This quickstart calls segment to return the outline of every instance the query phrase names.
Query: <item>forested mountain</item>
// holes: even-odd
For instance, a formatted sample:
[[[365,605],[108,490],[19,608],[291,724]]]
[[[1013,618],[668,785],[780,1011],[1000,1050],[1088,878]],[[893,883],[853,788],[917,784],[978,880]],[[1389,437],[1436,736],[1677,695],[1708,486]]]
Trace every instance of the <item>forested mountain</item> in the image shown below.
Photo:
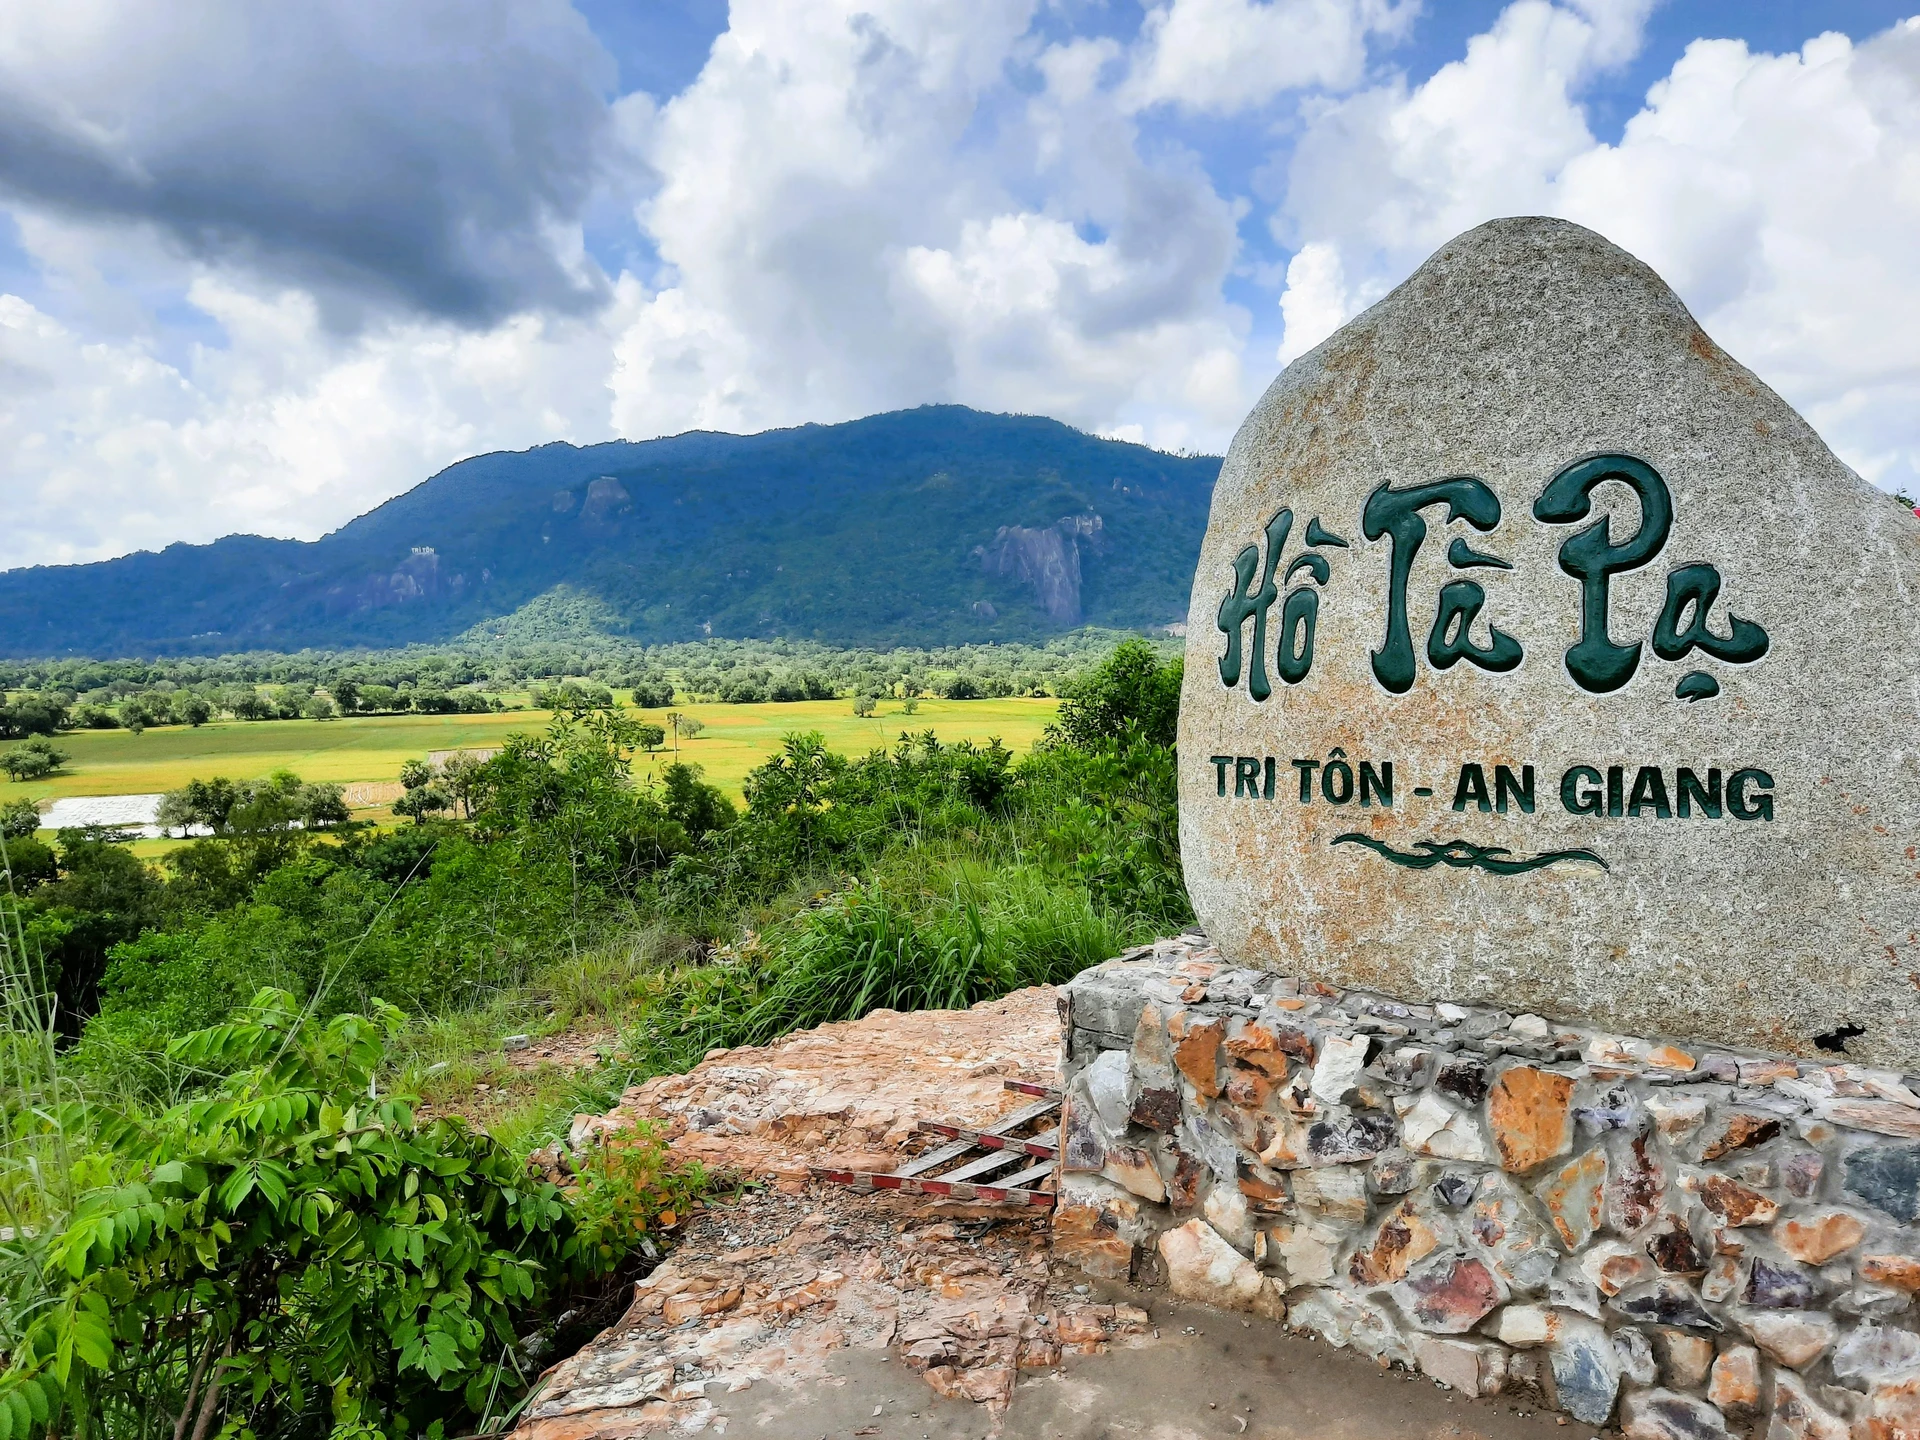
[[[462,461],[314,543],[237,536],[83,565],[0,572],[0,653],[13,656],[178,654],[446,640],[479,627],[521,633],[588,627],[648,643],[711,637],[794,637],[849,644],[934,644],[1030,638],[1084,624],[1135,628],[1171,623],[1182,616],[1219,458],[1176,456],[1083,434],[1053,420],[934,405],[830,426],[811,425],[750,436],[697,432],[642,443],[560,444]]]

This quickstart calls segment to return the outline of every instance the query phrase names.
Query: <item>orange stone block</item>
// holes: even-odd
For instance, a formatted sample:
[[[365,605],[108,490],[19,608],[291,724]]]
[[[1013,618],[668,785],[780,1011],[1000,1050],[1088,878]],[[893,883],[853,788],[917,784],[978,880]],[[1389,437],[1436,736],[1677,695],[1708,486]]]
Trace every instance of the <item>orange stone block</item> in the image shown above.
[[[1173,1016],[1169,1029],[1176,1041],[1174,1056],[1175,1065],[1203,1098],[1212,1099],[1221,1093],[1220,1068],[1225,1025],[1217,1019],[1194,1019],[1186,1011]]]
[[[1572,1138],[1570,1107],[1575,1082],[1569,1077],[1524,1066],[1515,1066],[1502,1073],[1488,1096],[1488,1117],[1503,1169],[1513,1173],[1528,1171],[1570,1150]]]
[[[1245,1025],[1225,1043],[1228,1054],[1235,1060],[1260,1069],[1277,1080],[1286,1078],[1291,1063],[1278,1035],[1270,1027],[1254,1022]]]
[[[1784,1250],[1797,1260],[1810,1265],[1821,1265],[1857,1245],[1865,1234],[1864,1226],[1853,1216],[1840,1211],[1827,1211],[1783,1221],[1775,1227],[1774,1237]]]
[[[1893,1254],[1879,1254],[1860,1257],[1859,1270],[1861,1278],[1870,1282],[1886,1285],[1913,1293],[1920,1292],[1920,1260],[1910,1256]]]
[[[1274,1077],[1262,1071],[1235,1065],[1229,1071],[1225,1088],[1226,1097],[1231,1104],[1253,1110],[1264,1109],[1277,1083]]]
[[[1708,1399],[1719,1409],[1732,1415],[1751,1415],[1758,1410],[1760,1403],[1760,1362],[1757,1350],[1749,1346],[1734,1346],[1723,1352],[1712,1365]]]
[[[1779,1212],[1777,1202],[1725,1176],[1711,1175],[1698,1182],[1697,1191],[1703,1204],[1711,1211],[1724,1218],[1729,1227],[1736,1227],[1769,1224]]]

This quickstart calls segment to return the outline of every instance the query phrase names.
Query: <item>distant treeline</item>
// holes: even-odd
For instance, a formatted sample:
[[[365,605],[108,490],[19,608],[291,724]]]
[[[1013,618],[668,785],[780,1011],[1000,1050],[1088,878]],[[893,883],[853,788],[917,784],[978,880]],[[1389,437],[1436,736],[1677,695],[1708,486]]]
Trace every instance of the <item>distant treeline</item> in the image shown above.
[[[68,729],[199,725],[213,719],[328,718],[341,713],[466,713],[502,709],[502,693],[525,693],[541,708],[626,698],[649,709],[690,702],[760,703],[870,696],[974,698],[1061,694],[1061,687],[1111,652],[1123,633],[1085,629],[1040,645],[1006,644],[891,650],[839,649],[804,641],[712,641],[645,647],[616,640],[379,651],[256,652],[209,658],[0,661],[0,739],[49,734]]]

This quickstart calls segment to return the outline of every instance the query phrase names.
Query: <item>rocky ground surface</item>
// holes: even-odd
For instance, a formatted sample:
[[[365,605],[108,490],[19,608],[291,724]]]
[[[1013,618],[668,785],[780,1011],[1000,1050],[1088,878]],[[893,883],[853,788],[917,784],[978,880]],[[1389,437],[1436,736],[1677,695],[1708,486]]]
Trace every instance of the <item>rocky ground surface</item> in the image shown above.
[[[569,1138],[576,1150],[640,1117],[662,1123],[677,1154],[758,1181],[735,1203],[702,1211],[671,1256],[640,1284],[623,1319],[555,1369],[521,1423],[524,1440],[600,1440],[701,1433],[778,1437],[1138,1436],[1150,1440],[1208,1436],[1499,1437],[1568,1433],[1523,1401],[1471,1402],[1432,1384],[1289,1334],[1272,1322],[1170,1305],[1053,1263],[1050,1212],[961,1205],[898,1195],[861,1195],[807,1178],[811,1163],[886,1171],[931,1142],[912,1128],[921,1117],[981,1126],[1030,1100],[1003,1087],[1006,1078],[1057,1084],[1059,1036],[1055,991],[1037,988],[963,1012],[882,1013],[799,1035],[767,1048],[713,1054],[691,1073],[635,1086],[608,1117],[579,1117]]]

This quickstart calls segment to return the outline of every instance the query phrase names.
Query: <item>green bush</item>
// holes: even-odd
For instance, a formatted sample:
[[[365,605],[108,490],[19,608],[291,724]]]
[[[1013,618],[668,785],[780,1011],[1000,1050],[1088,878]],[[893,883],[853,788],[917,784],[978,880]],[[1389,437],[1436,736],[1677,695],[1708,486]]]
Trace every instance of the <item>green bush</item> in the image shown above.
[[[0,838],[11,839],[30,839],[40,826],[40,816],[36,805],[30,800],[20,799],[0,802]]]
[[[405,1019],[391,1005],[318,1022],[285,993],[266,990],[229,1023],[182,1037],[167,1048],[169,1060],[219,1077],[204,1093],[151,1116],[94,1117],[111,1158],[111,1180],[83,1197],[45,1252],[43,1301],[13,1337],[0,1395],[18,1429],[145,1435],[201,1417],[225,1420],[221,1434],[370,1436],[481,1430],[511,1407],[530,1379],[516,1368],[516,1319],[568,1285],[612,1271],[667,1210],[686,1205],[705,1177],[669,1168],[656,1136],[642,1132],[586,1167],[575,1197],[530,1179],[518,1158],[456,1117],[419,1122],[407,1095],[378,1096],[380,1068]],[[11,1125],[46,1122],[9,1113]]]
[[[1157,746],[1174,745],[1184,662],[1179,657],[1163,663],[1154,648],[1141,639],[1122,642],[1107,659],[1064,689],[1056,729],[1068,743],[1089,749],[1135,737]]]

